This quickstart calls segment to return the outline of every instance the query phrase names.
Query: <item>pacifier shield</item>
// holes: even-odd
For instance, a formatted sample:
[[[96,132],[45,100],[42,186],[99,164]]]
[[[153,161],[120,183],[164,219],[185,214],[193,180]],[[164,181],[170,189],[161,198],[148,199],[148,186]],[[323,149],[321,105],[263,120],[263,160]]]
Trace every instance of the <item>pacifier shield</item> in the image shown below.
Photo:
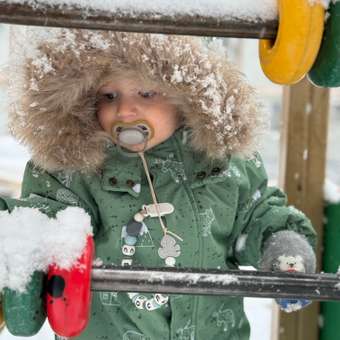
[[[126,145],[133,145],[142,144],[145,140],[147,136],[141,131],[134,128],[126,128],[119,133],[117,137],[119,142]]]
[[[113,125],[112,129],[112,133],[115,141],[119,144],[129,146],[137,145],[142,144],[146,144],[147,141],[152,138],[154,134],[153,130],[147,122],[143,120],[139,120],[132,122],[126,122],[118,121]]]

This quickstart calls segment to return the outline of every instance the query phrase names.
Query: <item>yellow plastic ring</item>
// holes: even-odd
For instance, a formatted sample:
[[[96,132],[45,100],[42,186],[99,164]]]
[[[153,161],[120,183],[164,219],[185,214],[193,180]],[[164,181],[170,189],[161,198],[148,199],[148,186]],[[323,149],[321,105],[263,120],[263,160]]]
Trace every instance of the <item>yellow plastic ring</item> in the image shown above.
[[[324,22],[325,10],[319,0],[314,0],[313,4],[311,0],[278,0],[279,10],[279,25],[277,35],[275,41],[261,39],[259,43],[259,50],[261,66],[266,76],[274,83],[289,85],[298,82],[311,68],[317,56],[321,43],[324,26]]]

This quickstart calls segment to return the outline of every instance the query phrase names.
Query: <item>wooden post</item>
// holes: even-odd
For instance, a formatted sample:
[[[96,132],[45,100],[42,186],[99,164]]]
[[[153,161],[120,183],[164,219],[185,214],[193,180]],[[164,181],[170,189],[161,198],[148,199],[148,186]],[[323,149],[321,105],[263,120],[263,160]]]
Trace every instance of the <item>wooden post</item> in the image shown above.
[[[283,99],[283,114],[282,121],[279,183],[288,196],[288,202],[304,212],[311,220],[318,235],[318,245],[317,250],[318,266],[320,270],[321,244],[323,233],[323,187],[325,175],[326,151],[329,103],[329,90],[313,86],[308,80],[304,79],[296,85],[284,88]],[[318,328],[319,304],[314,302],[311,306],[299,312],[289,314],[278,312],[274,321],[277,327],[272,339],[287,340],[318,340]]]

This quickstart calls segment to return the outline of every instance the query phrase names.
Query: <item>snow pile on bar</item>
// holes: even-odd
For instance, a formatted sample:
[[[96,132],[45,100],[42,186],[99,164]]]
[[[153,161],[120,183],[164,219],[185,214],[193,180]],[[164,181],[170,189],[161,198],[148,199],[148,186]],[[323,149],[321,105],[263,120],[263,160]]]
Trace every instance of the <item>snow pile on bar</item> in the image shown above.
[[[124,15],[148,14],[156,19],[161,15],[168,16],[184,15],[193,16],[224,18],[235,18],[249,20],[271,20],[276,19],[278,11],[276,0],[214,0],[162,0],[146,2],[142,0],[68,0],[0,0],[0,2],[11,4],[28,4],[34,8],[41,8],[47,5],[54,6],[58,6],[69,9],[75,8],[79,8],[83,9],[83,17],[86,18],[91,10],[97,10],[112,13],[120,13]],[[311,5],[320,3],[326,8],[328,7],[330,0],[308,0]],[[334,2],[339,0],[332,0]]]
[[[4,286],[20,292],[25,291],[25,287],[29,281],[34,271],[46,271],[49,265],[55,263],[61,268],[70,269],[76,262],[82,253],[86,243],[87,236],[92,233],[90,217],[83,209],[75,207],[69,207],[57,213],[56,218],[50,218],[35,208],[17,207],[10,213],[6,211],[0,211],[0,293]]]
[[[169,276],[163,273],[153,273],[148,281],[151,282],[158,282],[164,283],[165,280],[178,281],[182,283],[188,282],[190,284],[196,284],[199,282],[203,282],[219,284],[226,285],[233,283],[238,283],[238,279],[235,275],[225,274],[210,274],[184,273],[173,273]]]
[[[148,14],[156,19],[161,15],[170,16],[181,15],[226,18],[236,18],[250,20],[260,19],[265,20],[271,20],[277,18],[277,1],[271,0],[236,0],[163,0],[159,0],[147,2],[143,0],[100,0],[96,1],[92,0],[0,0],[0,2],[11,4],[28,4],[35,8],[41,8],[46,5],[59,6],[69,9],[76,8],[81,8],[85,18],[91,10],[97,10],[112,13],[120,13],[124,15]]]

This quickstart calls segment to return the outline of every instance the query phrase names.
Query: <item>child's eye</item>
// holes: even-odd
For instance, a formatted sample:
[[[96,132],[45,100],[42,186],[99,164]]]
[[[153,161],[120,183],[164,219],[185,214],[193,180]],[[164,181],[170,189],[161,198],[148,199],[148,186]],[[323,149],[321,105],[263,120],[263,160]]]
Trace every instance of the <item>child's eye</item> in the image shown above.
[[[138,95],[139,95],[144,98],[151,98],[157,95],[157,92],[155,91],[138,91]]]
[[[110,92],[102,94],[102,97],[105,101],[110,102],[114,101],[118,96],[118,93],[116,92]]]

